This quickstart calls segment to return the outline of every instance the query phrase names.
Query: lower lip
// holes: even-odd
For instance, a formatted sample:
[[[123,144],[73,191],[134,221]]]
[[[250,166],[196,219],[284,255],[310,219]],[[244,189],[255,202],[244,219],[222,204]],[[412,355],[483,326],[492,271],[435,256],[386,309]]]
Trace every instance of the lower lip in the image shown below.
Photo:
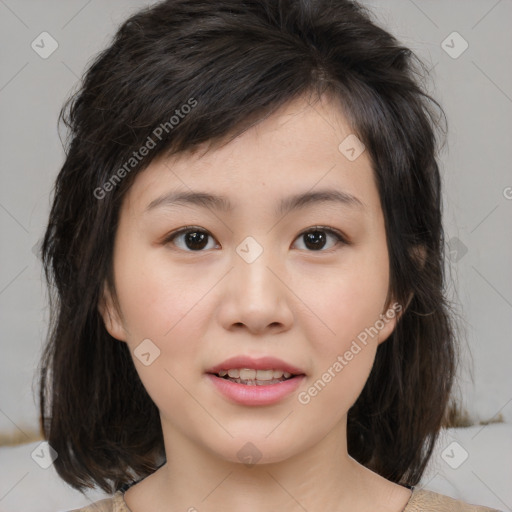
[[[296,390],[305,377],[305,375],[299,375],[279,383],[266,385],[248,385],[236,383],[212,374],[205,374],[221,394],[236,403],[249,406],[268,405],[276,403],[288,396]]]

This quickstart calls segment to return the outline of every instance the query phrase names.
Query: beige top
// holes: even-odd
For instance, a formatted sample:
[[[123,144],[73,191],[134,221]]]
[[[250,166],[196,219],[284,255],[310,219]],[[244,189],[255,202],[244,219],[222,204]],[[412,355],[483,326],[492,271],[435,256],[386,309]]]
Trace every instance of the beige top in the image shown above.
[[[482,506],[468,504],[450,497],[430,491],[421,489],[414,488],[411,496],[405,508],[402,512],[501,512],[497,510]],[[112,498],[99,501],[91,505],[81,509],[77,509],[70,512],[131,512],[124,500],[122,491],[117,491]]]

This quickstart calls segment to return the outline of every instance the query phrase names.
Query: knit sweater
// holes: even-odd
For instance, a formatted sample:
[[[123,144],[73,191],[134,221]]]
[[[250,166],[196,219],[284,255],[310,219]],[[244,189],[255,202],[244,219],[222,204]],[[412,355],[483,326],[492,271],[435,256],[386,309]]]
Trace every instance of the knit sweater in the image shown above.
[[[472,505],[432,491],[421,489],[413,488],[411,497],[402,512],[501,512],[497,510],[482,506]],[[87,507],[75,510],[70,512],[131,512],[124,500],[124,492],[118,491],[110,498],[99,501]]]

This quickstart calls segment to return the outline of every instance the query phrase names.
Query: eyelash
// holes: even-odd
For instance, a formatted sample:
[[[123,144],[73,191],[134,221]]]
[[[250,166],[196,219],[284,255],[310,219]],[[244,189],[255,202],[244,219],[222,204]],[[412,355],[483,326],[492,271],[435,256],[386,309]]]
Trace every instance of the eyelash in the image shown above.
[[[340,244],[345,245],[350,245],[350,243],[342,233],[332,228],[325,226],[313,226],[303,231],[296,237],[295,241],[305,234],[317,231],[321,231],[329,234],[335,237],[337,243],[330,249],[325,250],[321,249],[316,251],[311,250],[306,252],[315,253],[315,252],[322,253],[330,253],[336,250]],[[190,233],[203,233],[212,238],[214,238],[208,231],[198,227],[192,226],[187,226],[175,231],[166,236],[162,243],[166,245],[170,243],[179,236]],[[204,249],[194,251],[193,250],[178,249],[187,252],[205,252]]]

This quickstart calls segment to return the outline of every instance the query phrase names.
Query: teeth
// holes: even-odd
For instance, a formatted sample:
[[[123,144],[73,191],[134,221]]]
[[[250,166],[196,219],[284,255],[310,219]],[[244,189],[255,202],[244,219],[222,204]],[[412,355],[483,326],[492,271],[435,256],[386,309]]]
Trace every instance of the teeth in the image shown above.
[[[272,370],[257,370],[256,372],[255,370],[255,375],[254,379],[261,381],[269,381],[273,379],[274,377],[274,371]],[[244,378],[247,380],[251,379],[251,377],[242,377],[242,373],[241,372],[240,378]],[[282,373],[280,372],[275,372],[278,373]],[[275,377],[278,378],[280,377]]]
[[[253,369],[243,369],[239,370],[239,378],[243,380],[252,380],[256,379],[256,376],[259,371],[257,371]]]
[[[286,380],[282,378],[280,379],[274,379],[267,381],[253,380],[231,379],[230,377],[229,381],[250,386],[262,386],[276,384],[281,383],[285,381]]]
[[[250,380],[266,381],[270,381],[274,379],[279,379],[283,378],[287,379],[291,377],[291,373],[279,370],[260,370],[248,369],[245,368],[241,369],[236,369],[222,370],[218,373],[220,377],[225,377],[226,375],[233,379]]]

